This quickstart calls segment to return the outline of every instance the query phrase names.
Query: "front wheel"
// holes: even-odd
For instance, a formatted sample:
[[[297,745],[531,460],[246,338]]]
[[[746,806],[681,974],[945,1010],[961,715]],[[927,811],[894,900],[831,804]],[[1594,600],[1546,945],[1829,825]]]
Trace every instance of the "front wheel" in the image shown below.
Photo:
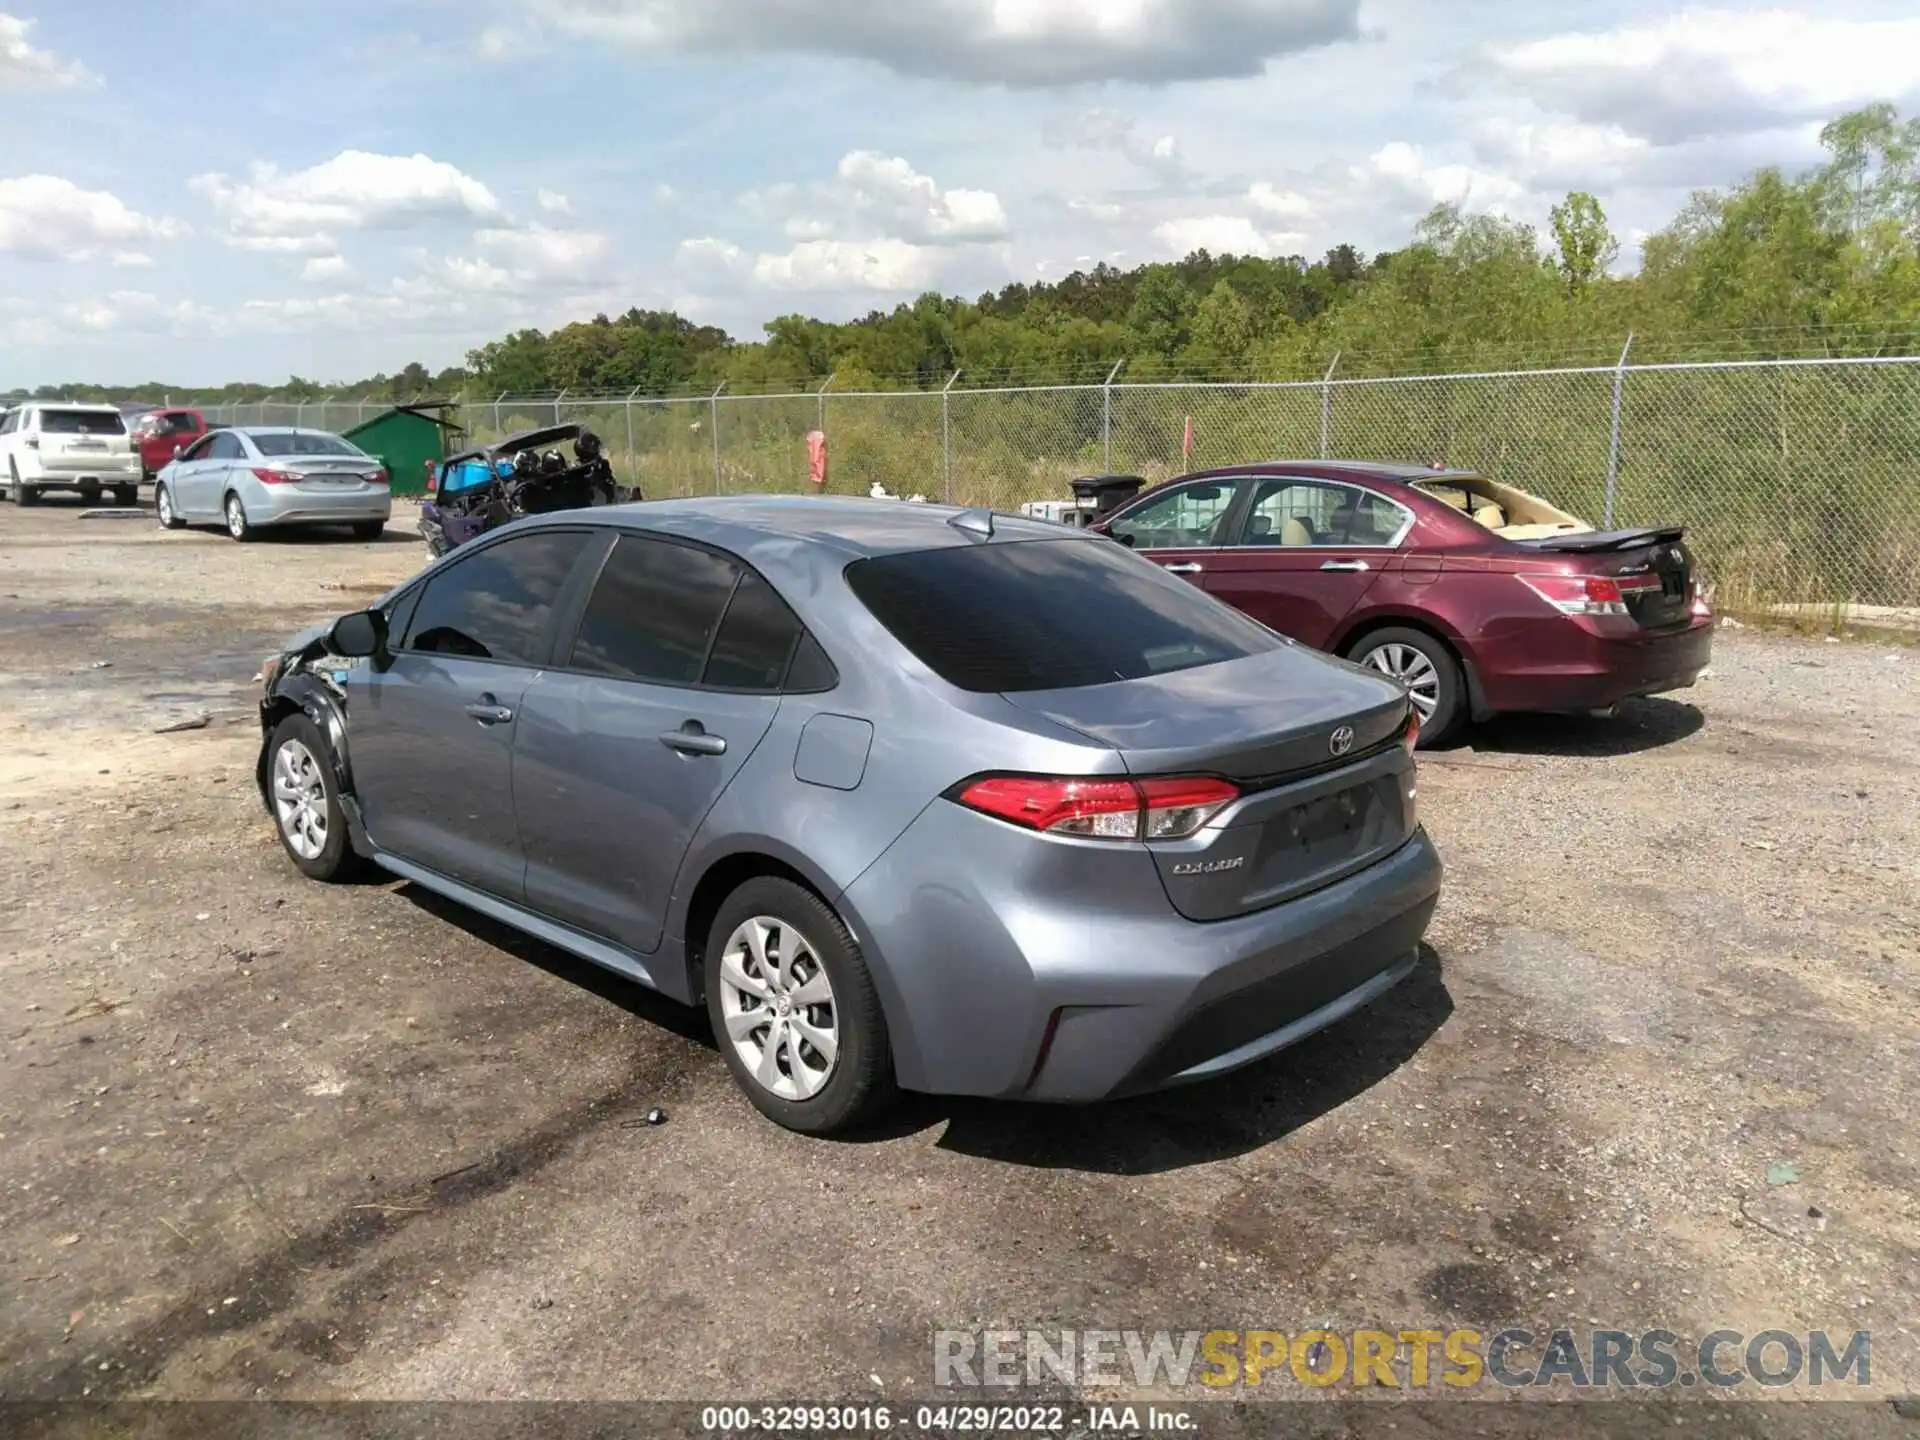
[[[887,1027],[874,984],[855,940],[836,914],[816,894],[786,879],[762,877],[744,883],[723,903],[711,929],[704,966],[707,1008],[721,1052],[735,1080],[764,1115],[790,1130],[821,1136],[852,1129],[883,1113],[897,1098]]]
[[[227,530],[233,539],[240,542],[252,541],[256,533],[249,521],[242,501],[238,494],[229,492],[225,502],[225,514]]]
[[[361,857],[352,849],[331,761],[331,750],[317,725],[303,713],[281,719],[269,738],[268,787],[278,835],[289,858],[307,877],[327,883],[347,879],[362,867]]]
[[[161,528],[175,530],[183,528],[185,523],[176,513],[172,496],[168,487],[163,484],[156,488],[155,499],[157,521]]]
[[[1435,746],[1452,737],[1465,718],[1464,683],[1459,664],[1445,644],[1422,631],[1406,627],[1392,627],[1370,633],[1348,652],[1348,659],[1399,682],[1406,689],[1420,719],[1420,748]]]

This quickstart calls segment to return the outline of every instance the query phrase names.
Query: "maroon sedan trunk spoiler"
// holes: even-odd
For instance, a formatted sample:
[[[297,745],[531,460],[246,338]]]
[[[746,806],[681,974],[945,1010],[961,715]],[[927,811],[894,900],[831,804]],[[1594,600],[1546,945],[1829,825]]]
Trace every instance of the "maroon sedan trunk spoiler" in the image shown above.
[[[1679,542],[1684,536],[1684,526],[1665,526],[1606,532],[1576,533],[1516,541],[1531,550],[1567,553],[1603,553]]]

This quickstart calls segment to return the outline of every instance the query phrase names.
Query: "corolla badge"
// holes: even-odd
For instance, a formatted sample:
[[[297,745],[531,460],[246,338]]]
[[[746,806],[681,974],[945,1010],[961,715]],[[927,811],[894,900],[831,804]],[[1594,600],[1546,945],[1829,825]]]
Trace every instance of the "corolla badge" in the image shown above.
[[[1355,738],[1353,727],[1344,725],[1335,729],[1331,734],[1328,743],[1330,752],[1334,757],[1343,756],[1351,751]]]
[[[1245,856],[1222,860],[1175,863],[1171,868],[1174,876],[1188,876],[1221,873],[1239,868],[1244,864]]]

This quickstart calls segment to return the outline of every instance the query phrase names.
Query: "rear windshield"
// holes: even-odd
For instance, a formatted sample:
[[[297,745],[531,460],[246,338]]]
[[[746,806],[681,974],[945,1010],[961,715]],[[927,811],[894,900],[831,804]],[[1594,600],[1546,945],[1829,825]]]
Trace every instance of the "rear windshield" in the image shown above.
[[[858,560],[845,571],[853,592],[902,644],[945,681],[967,691],[1005,693],[1083,687],[1177,671],[1270,651],[1284,643],[1269,631],[1108,540],[1060,540],[971,545]]]
[[[120,413],[107,411],[45,409],[40,412],[40,434],[87,435],[119,435],[127,433]]]
[[[341,438],[321,432],[302,432],[297,434],[289,433],[254,433],[249,436],[263,456],[278,457],[303,455],[340,456],[362,458],[364,453]]]

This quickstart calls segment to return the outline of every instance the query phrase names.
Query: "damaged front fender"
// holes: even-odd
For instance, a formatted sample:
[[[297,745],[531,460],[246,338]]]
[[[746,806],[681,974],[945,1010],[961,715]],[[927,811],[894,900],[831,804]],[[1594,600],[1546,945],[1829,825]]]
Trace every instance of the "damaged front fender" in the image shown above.
[[[273,808],[269,777],[270,757],[268,743],[275,728],[290,714],[303,714],[317,726],[327,741],[329,762],[348,823],[349,837],[357,852],[369,854],[369,846],[354,795],[344,697],[323,678],[299,666],[302,662],[298,652],[286,656],[286,668],[269,686],[261,702],[262,747],[256,766],[256,785],[263,803],[271,815]]]

